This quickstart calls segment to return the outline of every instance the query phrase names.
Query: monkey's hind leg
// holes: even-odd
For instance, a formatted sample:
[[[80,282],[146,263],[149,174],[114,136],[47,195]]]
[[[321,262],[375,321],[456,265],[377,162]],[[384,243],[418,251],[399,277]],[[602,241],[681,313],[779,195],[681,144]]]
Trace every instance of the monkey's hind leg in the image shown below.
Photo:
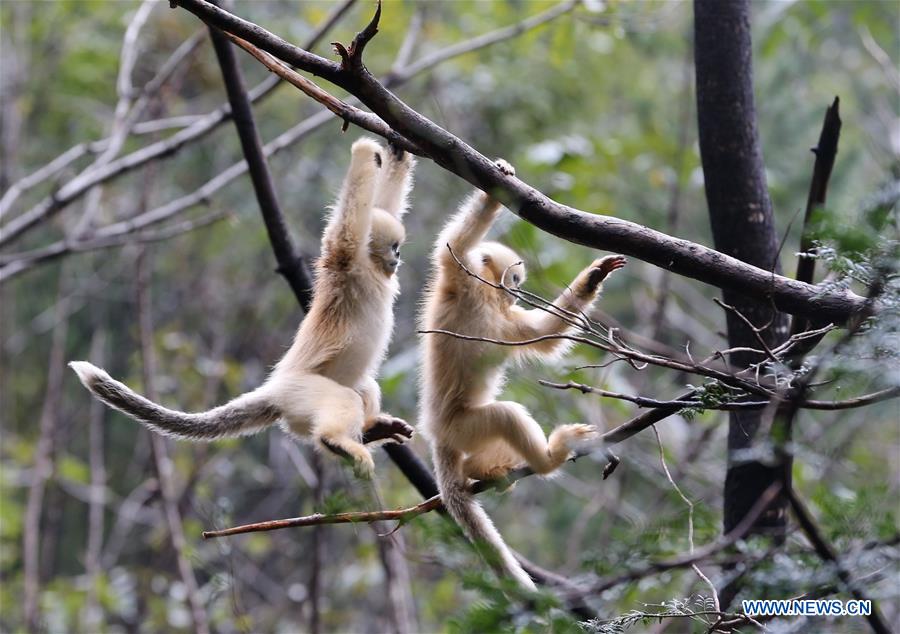
[[[524,459],[527,464],[537,473],[546,474],[555,470],[567,460],[576,442],[589,440],[596,435],[595,427],[588,425],[565,425],[555,429],[548,440],[540,426],[519,403],[503,401],[493,403],[468,410],[460,419],[465,422],[467,435],[478,445],[489,445],[499,440],[504,442]],[[466,450],[471,453],[479,452],[477,446]]]
[[[361,442],[363,429],[364,413],[362,398],[356,391],[320,375],[307,375],[298,380],[291,394],[291,411],[303,419],[311,421],[310,434],[317,445],[326,449],[337,455],[352,461],[354,472],[357,477],[369,479],[374,475],[374,464],[371,454]]]
[[[381,395],[380,388],[373,377],[367,377],[357,389],[363,403],[364,417],[362,443],[366,444],[383,441],[387,441],[402,444],[413,435],[414,430],[406,421],[381,411]]]

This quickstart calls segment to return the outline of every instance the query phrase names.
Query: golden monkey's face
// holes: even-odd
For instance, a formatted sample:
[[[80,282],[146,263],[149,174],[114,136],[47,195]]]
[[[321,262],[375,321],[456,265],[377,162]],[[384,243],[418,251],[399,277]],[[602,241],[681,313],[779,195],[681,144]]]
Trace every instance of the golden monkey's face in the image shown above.
[[[504,245],[494,242],[485,242],[480,244],[477,250],[478,261],[481,266],[480,276],[495,284],[500,284],[514,290],[518,289],[524,282],[526,278],[526,270],[522,259],[513,251]],[[515,303],[515,297],[504,293],[510,304]]]
[[[387,276],[394,275],[400,263],[400,249],[405,239],[405,231],[403,225],[396,217],[381,209],[375,207],[373,211],[369,250],[370,257],[375,265]]]

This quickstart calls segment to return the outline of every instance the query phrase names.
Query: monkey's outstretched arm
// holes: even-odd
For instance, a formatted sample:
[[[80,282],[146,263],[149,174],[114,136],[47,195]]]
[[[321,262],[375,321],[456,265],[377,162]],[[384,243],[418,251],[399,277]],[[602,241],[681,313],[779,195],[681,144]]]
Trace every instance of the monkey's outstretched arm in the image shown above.
[[[464,201],[455,215],[441,233],[437,243],[435,255],[436,263],[449,271],[460,271],[457,259],[469,267],[468,252],[483,240],[497,216],[502,204],[484,191],[477,191]],[[504,160],[498,159],[495,163],[496,167],[507,176],[515,176],[515,169]]]
[[[323,255],[326,261],[346,266],[365,252],[369,238],[372,210],[381,162],[384,152],[379,144],[369,138],[362,138],[354,143],[351,150],[351,163],[340,192],[338,200],[323,236]]]
[[[495,219],[501,207],[500,203],[485,193],[479,191],[470,196],[461,206],[459,210],[442,232],[438,240],[435,253],[439,264],[451,270],[459,270],[457,259],[468,266],[468,253],[484,239]]]
[[[622,256],[614,255],[598,259],[579,273],[570,286],[561,293],[552,304],[561,311],[525,310],[515,306],[511,312],[513,318],[510,322],[510,332],[506,335],[513,340],[521,341],[556,334],[563,334],[571,331],[572,327],[564,318],[566,313],[577,313],[584,310],[591,305],[598,295],[602,283],[610,273],[623,267],[627,260]],[[552,354],[565,346],[565,340],[548,340],[533,344],[522,349],[526,353]]]
[[[391,146],[385,154],[384,161],[379,180],[375,200],[375,206],[384,210],[398,218],[402,218],[408,210],[408,196],[412,186],[412,173],[415,166],[415,160],[411,154]]]

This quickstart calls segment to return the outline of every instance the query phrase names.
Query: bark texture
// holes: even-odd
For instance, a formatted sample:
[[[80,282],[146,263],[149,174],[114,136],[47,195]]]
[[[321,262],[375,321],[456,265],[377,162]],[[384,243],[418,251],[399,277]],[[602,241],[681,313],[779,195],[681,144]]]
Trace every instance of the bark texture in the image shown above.
[[[748,0],[695,0],[695,52],[699,143],[710,219],[716,250],[778,275],[778,243],[771,202],[767,189],[762,151],[758,135],[752,77],[752,50]],[[724,496],[724,529],[726,533],[734,529],[770,485],[781,478],[782,470],[742,456],[754,443],[763,413],[758,410],[738,410],[730,413],[728,444],[729,457]],[[788,333],[788,315],[776,311],[772,303],[750,298],[726,288],[723,292],[724,301],[733,306],[758,327],[769,324],[760,334],[771,349],[784,341]],[[760,347],[754,332],[734,313],[727,312],[728,347]],[[756,522],[755,530],[784,531],[786,498],[781,494]],[[757,353],[739,352],[729,356],[735,369],[763,360]]]

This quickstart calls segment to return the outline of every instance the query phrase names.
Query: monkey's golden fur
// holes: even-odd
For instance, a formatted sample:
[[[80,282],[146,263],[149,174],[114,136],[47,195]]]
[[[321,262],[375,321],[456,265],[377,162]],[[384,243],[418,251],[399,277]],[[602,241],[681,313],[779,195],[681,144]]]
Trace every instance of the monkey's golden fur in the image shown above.
[[[548,340],[520,346],[500,346],[487,342],[469,341],[442,334],[425,334],[420,428],[431,443],[441,496],[447,509],[477,545],[488,547],[488,558],[499,572],[515,579],[524,588],[534,589],[534,584],[509,551],[493,524],[468,491],[468,479],[493,479],[524,463],[542,475],[554,471],[570,456],[574,442],[590,439],[596,431],[589,425],[560,425],[548,437],[523,406],[515,402],[495,400],[505,378],[504,364],[511,358],[560,355],[567,345],[561,340]],[[481,191],[469,198],[440,234],[433,251],[434,276],[425,301],[422,320],[425,330],[443,330],[468,336],[516,342],[570,332],[572,327],[557,315],[541,310],[526,310],[516,305],[510,294],[476,279],[460,265],[490,282],[516,288],[525,281],[525,266],[514,252],[501,244],[483,241],[500,209],[500,203]],[[607,256],[584,269],[554,303],[559,309],[575,313],[588,309],[596,297],[603,278],[626,263],[621,256]],[[497,165],[508,177],[515,173],[509,165],[499,160]]]
[[[88,362],[70,363],[84,384],[101,400],[160,433],[186,439],[205,440],[254,433],[278,421],[289,432],[301,438],[312,438],[318,446],[352,459],[358,476],[371,477],[374,467],[370,451],[361,443],[363,432],[380,423],[396,431],[385,436],[398,440],[411,432],[403,422],[381,412],[380,391],[375,378],[393,330],[393,302],[399,290],[395,274],[399,261],[399,247],[406,235],[401,220],[406,211],[414,161],[407,153],[386,150],[373,140],[363,138],[353,144],[349,169],[323,235],[321,256],[316,265],[314,300],[288,351],[262,386],[208,412],[189,414],[168,409],[145,399]]]

